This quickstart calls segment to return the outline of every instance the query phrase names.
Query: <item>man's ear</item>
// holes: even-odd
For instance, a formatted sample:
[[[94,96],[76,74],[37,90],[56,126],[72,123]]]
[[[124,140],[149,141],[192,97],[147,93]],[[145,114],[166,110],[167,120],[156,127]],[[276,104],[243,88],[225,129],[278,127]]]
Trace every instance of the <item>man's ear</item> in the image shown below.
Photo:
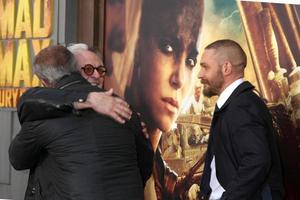
[[[225,61],[222,67],[222,71],[224,76],[230,75],[232,73],[233,67],[230,61]]]

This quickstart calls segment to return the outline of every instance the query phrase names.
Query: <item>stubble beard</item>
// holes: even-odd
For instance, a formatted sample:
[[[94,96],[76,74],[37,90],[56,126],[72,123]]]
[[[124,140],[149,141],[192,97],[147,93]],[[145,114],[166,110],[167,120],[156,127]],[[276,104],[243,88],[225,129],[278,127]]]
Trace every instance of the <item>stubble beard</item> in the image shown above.
[[[209,98],[213,96],[217,96],[218,94],[218,93],[217,89],[209,86],[205,87],[204,87],[203,91],[203,95]]]
[[[203,90],[203,95],[210,98],[210,97],[215,96],[216,96],[220,95],[220,91],[222,86],[224,83],[224,78],[221,76],[217,77],[216,80],[219,80],[213,85],[215,86],[213,86],[208,83],[205,84]]]

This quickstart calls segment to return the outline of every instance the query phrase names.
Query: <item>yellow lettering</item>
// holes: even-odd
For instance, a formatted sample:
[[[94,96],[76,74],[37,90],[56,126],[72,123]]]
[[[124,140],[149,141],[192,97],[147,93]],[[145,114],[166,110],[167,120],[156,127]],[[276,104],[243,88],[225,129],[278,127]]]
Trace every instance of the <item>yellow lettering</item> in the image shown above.
[[[42,8],[41,1],[43,0],[35,0],[34,3],[34,11],[33,30],[33,36],[36,37],[47,37],[51,34],[52,30],[52,14],[53,4],[52,0],[46,0],[42,1],[44,2],[43,11],[44,9],[43,16],[43,22],[41,22],[42,16]]]
[[[5,99],[5,107],[12,107],[12,93],[11,92],[13,91],[9,90],[6,90]]]
[[[32,74],[31,65],[29,57],[29,53],[28,44],[27,40],[21,39],[23,40],[19,40],[18,53],[17,51],[16,65],[13,83],[14,88],[15,87],[31,87],[31,80]]]
[[[8,41],[5,48],[5,52],[3,52],[3,49],[2,42],[0,42],[0,82],[0,86],[12,86],[13,78],[13,56],[14,46],[12,41]]]
[[[27,88],[20,88],[19,91],[19,97],[20,97],[29,89]]]
[[[19,94],[19,90],[21,89],[13,89],[12,93],[13,101],[12,105],[13,103],[12,107],[16,107],[16,105],[19,99],[20,95]]]
[[[5,100],[4,95],[4,90],[0,89],[0,107],[4,107],[4,98]]]
[[[0,0],[0,39],[6,39],[13,38],[14,32],[15,13],[15,0],[6,0],[6,4],[5,5],[5,0]]]
[[[15,38],[21,38],[22,32],[24,32],[27,38],[31,38],[32,36],[32,29],[31,15],[30,4],[29,0],[20,0],[19,3],[17,15],[15,33]]]
[[[0,88],[0,107],[9,108],[11,108],[16,107],[17,103],[18,102],[20,98],[23,94],[28,88]]]
[[[42,84],[42,83],[39,78],[35,75],[33,75],[32,80],[32,87],[36,87],[40,86],[41,88]]]
[[[37,55],[40,51],[40,50],[45,48],[51,45],[52,41],[51,39],[43,39],[41,40],[37,39],[33,39],[32,42],[33,49],[34,51],[34,55]]]
[[[32,78],[32,82],[31,86],[34,87],[38,86],[42,86],[41,82],[37,76],[35,75],[34,74]]]

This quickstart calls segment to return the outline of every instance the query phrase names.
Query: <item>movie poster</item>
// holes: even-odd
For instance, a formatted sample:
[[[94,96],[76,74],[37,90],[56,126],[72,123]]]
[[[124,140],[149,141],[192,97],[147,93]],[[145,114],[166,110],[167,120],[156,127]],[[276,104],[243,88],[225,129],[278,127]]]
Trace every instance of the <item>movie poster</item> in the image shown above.
[[[53,43],[53,30],[55,26],[55,21],[53,16],[54,8],[54,1],[48,0],[23,1],[7,0],[0,0],[0,82],[0,109],[13,109],[15,108],[20,97],[29,87],[33,87],[41,85],[41,84],[37,77],[32,74],[32,59],[41,49],[45,48]]]
[[[206,0],[204,6],[202,0],[188,0],[184,1],[170,0],[106,0],[105,38],[104,44],[105,64],[108,70],[108,76],[105,83],[106,89],[113,88],[115,92],[126,99],[136,111],[140,112],[142,120],[146,123],[152,145],[156,152],[153,174],[147,183],[145,191],[145,199],[196,199],[199,188],[197,184],[201,178],[212,116],[217,97],[207,98],[202,95],[202,86],[197,76],[200,68],[199,61],[202,50],[207,44],[219,39],[232,39],[240,43],[247,54],[248,62],[245,73],[245,79],[255,85],[257,92],[266,102],[274,118],[274,123],[279,135],[281,148],[284,156],[285,172],[286,200],[300,199],[298,187],[300,183],[300,28],[299,19],[300,5],[292,4],[253,2],[249,1],[219,0]]]

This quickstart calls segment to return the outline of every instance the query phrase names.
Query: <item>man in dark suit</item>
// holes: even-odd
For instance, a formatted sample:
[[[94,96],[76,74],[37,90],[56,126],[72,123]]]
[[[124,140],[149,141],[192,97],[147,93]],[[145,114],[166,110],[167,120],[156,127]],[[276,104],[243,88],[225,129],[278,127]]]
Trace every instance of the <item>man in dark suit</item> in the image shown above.
[[[31,111],[19,105],[18,110],[22,129],[12,142],[9,151],[11,163],[17,170],[30,169],[30,176],[26,193],[25,199],[124,199],[124,197],[131,199],[143,199],[143,183],[151,174],[153,151],[149,142],[144,137],[140,123],[136,113],[133,113],[131,119],[124,124],[118,123],[108,117],[100,115],[89,109],[71,113],[72,106],[66,104],[52,111],[53,105],[48,106],[46,102],[38,102],[49,112],[59,112],[52,115],[30,117]],[[51,46],[42,50],[36,57],[33,68],[34,72],[41,80],[45,86],[67,91],[86,92],[103,91],[97,87],[91,86],[77,71],[74,56],[63,46]],[[27,98],[25,96],[33,97],[38,90],[32,89],[25,93],[24,98],[32,105],[41,99]]]
[[[201,181],[200,190],[200,199],[244,200],[275,199],[283,199],[282,169],[275,129],[272,124],[272,118],[264,101],[253,92],[254,87],[247,81],[243,80],[245,67],[247,62],[245,53],[237,42],[230,40],[219,40],[208,45],[205,49],[200,62],[201,68],[199,76],[204,87],[203,94],[209,97],[215,95],[219,95],[212,122],[203,176]]]

